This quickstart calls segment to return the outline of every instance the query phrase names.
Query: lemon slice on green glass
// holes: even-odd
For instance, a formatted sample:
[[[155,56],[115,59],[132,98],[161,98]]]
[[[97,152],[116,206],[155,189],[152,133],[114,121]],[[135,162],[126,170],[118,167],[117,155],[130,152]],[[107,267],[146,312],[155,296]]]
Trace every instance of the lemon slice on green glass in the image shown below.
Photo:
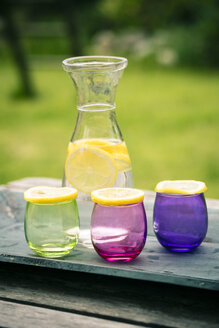
[[[77,190],[73,188],[70,188],[66,187],[60,188],[44,186],[37,186],[27,189],[24,193],[24,199],[29,202],[36,203],[53,203],[62,202],[74,199],[77,197]]]
[[[92,201],[98,204],[105,205],[121,205],[139,203],[137,202],[143,201],[144,197],[144,192],[141,190],[136,189],[132,188],[118,188],[114,187],[116,188],[106,188],[98,190],[96,190],[91,193],[91,197]]]
[[[204,182],[192,180],[165,180],[167,181],[162,181],[157,184],[155,188],[156,193],[157,192],[164,193],[170,193],[189,194],[196,194],[206,192],[207,188]]]

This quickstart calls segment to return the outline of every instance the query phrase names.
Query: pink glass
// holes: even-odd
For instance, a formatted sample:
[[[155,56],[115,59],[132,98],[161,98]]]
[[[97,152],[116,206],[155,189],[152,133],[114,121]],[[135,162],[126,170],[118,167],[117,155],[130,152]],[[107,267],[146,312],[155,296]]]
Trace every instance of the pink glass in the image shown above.
[[[125,262],[129,261],[137,257],[141,252],[145,244],[147,232],[147,221],[143,201],[138,203],[126,205],[103,205],[95,204],[92,215],[91,226],[91,237],[93,245],[97,253],[103,258],[108,261],[117,262],[115,261]]]

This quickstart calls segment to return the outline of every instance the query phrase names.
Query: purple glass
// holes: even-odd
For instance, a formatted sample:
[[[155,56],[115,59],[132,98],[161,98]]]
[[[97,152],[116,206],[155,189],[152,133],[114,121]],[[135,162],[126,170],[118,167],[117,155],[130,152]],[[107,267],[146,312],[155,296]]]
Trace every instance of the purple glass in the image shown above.
[[[147,232],[147,224],[145,211],[143,201],[138,203],[125,205],[105,205],[95,204],[92,215],[91,224],[91,237],[93,245],[97,253],[103,258],[108,261],[117,262],[115,261],[125,262],[129,261],[137,257],[141,252],[145,244]]]
[[[162,245],[171,251],[178,252],[186,252],[191,250],[200,245],[207,233],[208,221],[208,217],[205,199],[203,193],[195,194],[191,195],[177,194],[157,193],[154,206],[154,231],[157,238],[161,245]]]

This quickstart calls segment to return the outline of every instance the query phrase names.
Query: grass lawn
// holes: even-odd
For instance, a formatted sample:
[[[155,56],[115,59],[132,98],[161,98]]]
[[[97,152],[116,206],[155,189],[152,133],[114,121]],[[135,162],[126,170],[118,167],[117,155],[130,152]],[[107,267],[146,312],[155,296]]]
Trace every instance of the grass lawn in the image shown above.
[[[219,153],[218,149],[219,135],[219,73],[176,70],[159,70],[136,67],[129,65],[120,81],[117,93],[117,118],[131,156],[135,183],[136,187],[152,190],[157,182],[164,179],[195,179],[205,181],[208,187],[206,197],[219,198]],[[15,71],[9,66],[0,68],[0,184],[27,176],[44,176],[61,178],[67,145],[73,131],[76,117],[74,86],[63,69],[55,70],[33,70],[32,74],[38,95],[31,100],[15,99],[10,94],[16,89],[17,81]]]

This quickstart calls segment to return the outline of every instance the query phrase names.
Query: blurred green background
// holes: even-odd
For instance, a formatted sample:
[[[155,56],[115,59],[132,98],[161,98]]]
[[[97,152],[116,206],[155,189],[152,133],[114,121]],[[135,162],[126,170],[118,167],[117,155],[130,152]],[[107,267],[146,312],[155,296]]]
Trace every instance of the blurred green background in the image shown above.
[[[195,0],[153,0],[112,0],[74,1],[66,0],[24,1],[2,0],[0,6],[0,184],[27,176],[43,176],[61,178],[68,142],[71,137],[76,120],[75,91],[72,83],[61,67],[62,60],[70,56],[85,55],[116,55],[128,57],[129,62],[117,90],[117,118],[132,159],[135,187],[153,190],[158,181],[166,179],[195,179],[205,181],[208,187],[207,197],[219,198],[219,155],[217,143],[219,139],[219,1]]]

